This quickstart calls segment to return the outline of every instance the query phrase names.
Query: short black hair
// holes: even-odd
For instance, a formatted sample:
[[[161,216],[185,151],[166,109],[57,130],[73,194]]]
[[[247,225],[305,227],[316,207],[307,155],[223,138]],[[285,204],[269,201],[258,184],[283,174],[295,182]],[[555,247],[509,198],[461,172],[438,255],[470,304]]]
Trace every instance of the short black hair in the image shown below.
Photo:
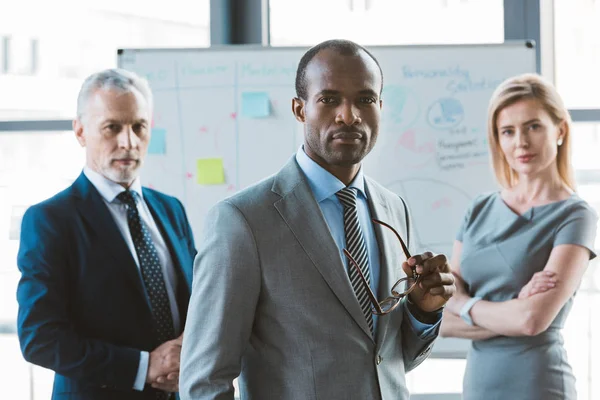
[[[306,100],[307,96],[307,89],[306,70],[309,63],[321,50],[331,49],[342,55],[349,56],[355,56],[360,54],[360,52],[365,52],[376,64],[379,70],[381,78],[381,90],[383,87],[383,73],[380,65],[378,61],[366,48],[348,40],[335,39],[322,42],[309,49],[302,57],[297,68],[295,84],[296,94],[298,98]]]

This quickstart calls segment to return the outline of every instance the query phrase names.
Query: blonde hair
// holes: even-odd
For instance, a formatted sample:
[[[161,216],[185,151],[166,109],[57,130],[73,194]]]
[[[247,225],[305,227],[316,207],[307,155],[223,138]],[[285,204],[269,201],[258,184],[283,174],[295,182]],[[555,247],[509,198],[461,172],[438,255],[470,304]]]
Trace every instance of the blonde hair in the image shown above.
[[[517,174],[508,164],[500,147],[497,123],[498,115],[503,109],[520,101],[531,99],[536,100],[548,114],[556,126],[564,121],[565,127],[562,145],[558,147],[556,162],[559,175],[563,183],[575,191],[575,183],[573,171],[571,164],[571,142],[570,138],[571,120],[569,113],[555,87],[549,82],[537,74],[522,74],[508,79],[501,83],[494,92],[490,101],[488,111],[488,140],[492,161],[493,168],[497,179],[501,186],[508,188],[514,187],[518,180]]]

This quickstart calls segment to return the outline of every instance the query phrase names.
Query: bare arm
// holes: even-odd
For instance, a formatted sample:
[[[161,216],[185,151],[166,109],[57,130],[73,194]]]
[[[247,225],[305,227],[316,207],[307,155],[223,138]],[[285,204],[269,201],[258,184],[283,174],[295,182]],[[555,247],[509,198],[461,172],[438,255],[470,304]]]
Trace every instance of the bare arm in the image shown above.
[[[576,290],[587,267],[590,254],[588,249],[578,245],[565,244],[554,247],[543,271],[554,271],[558,285],[552,290],[538,293],[531,297],[514,299],[503,302],[478,301],[470,311],[471,318],[476,325],[499,335],[510,336],[531,336],[536,335],[546,330],[564,305]],[[450,304],[449,311],[458,314],[463,304],[468,300],[468,296],[459,295],[453,298],[454,302]]]
[[[483,301],[476,303],[471,310],[471,315],[474,323],[503,335],[514,336],[533,336],[545,331],[577,288],[588,264],[590,254],[588,249],[577,245],[560,245],[553,249],[545,269],[556,273],[557,280],[562,283],[553,290],[524,299],[515,299],[499,303]]]
[[[440,331],[440,337],[455,337],[473,340],[486,340],[498,336],[497,334],[484,328],[477,326],[471,326],[466,323],[458,316],[448,311],[444,311]]]

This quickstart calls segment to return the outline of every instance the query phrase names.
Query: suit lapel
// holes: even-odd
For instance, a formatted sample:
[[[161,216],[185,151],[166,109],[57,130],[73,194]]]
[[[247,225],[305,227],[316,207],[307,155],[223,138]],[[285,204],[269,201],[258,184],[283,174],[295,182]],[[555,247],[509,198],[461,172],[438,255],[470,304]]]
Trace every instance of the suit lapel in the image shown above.
[[[311,190],[295,160],[293,158],[277,176],[272,190],[282,196],[274,205],[299,242],[310,259],[330,288],[352,317],[368,336],[372,338],[370,331],[345,270],[345,266],[341,259],[339,250],[330,232],[319,206],[314,198]]]
[[[395,243],[393,234],[383,227],[378,224],[374,224],[374,229],[379,249],[380,257],[380,277],[378,299],[381,300],[391,295],[390,289],[397,279],[396,269],[401,267],[395,264],[399,261],[394,256],[395,249],[400,247],[399,243]],[[365,183],[371,215],[371,217],[393,225],[392,216],[388,204],[376,188],[365,178]],[[378,346],[384,343],[387,330],[389,324],[390,316],[379,316],[376,338],[376,342]],[[395,312],[402,312],[399,308]],[[401,227],[394,227],[398,229]]]
[[[81,200],[77,203],[77,207],[80,214],[87,222],[88,227],[96,233],[98,242],[106,245],[106,249],[113,257],[119,267],[119,271],[122,271],[135,289],[147,302],[147,297],[144,289],[139,271],[131,252],[104,201],[100,195],[82,172],[74,184],[75,192]]]
[[[165,223],[169,221],[167,213],[163,205],[150,190],[143,189],[143,193],[145,201],[159,230],[167,245],[175,267],[180,275],[184,277],[188,293],[191,286],[191,276],[188,276],[185,272],[183,256],[184,252],[182,240],[176,234],[171,223]]]

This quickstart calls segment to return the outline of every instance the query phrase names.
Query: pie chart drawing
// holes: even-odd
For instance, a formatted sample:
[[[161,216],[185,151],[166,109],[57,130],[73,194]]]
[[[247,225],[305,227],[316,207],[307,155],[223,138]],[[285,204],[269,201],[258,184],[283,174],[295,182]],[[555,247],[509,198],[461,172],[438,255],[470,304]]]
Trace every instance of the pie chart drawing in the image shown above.
[[[421,251],[426,250],[437,252],[443,252],[450,256],[447,252],[451,249],[457,233],[472,198],[469,194],[459,187],[436,179],[420,178],[411,178],[394,181],[386,185],[388,189],[400,195],[406,202],[411,212],[413,228],[417,242],[416,248]]]
[[[445,98],[441,98],[436,101],[428,108],[427,115],[427,121],[430,126],[436,129],[444,130],[453,128],[459,125],[462,121],[464,117],[464,109],[460,101],[454,98],[448,97]]]

